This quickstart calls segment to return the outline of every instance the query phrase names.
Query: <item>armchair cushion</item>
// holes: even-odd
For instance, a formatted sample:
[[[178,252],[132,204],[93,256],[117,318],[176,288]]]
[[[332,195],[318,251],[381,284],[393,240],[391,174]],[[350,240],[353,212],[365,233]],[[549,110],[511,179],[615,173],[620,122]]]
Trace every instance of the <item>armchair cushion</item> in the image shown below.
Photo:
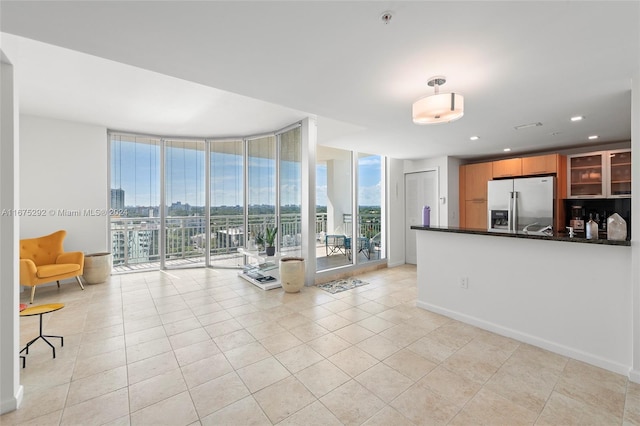
[[[75,272],[80,270],[80,264],[55,264],[51,265],[43,265],[38,267],[36,276],[41,279],[48,278],[52,278],[57,276],[64,275]]]

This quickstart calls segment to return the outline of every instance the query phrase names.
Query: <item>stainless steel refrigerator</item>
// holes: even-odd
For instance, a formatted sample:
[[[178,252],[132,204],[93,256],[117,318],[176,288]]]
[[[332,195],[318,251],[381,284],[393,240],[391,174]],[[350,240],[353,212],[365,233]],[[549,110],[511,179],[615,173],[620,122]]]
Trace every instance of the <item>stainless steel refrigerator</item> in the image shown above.
[[[543,177],[496,180],[488,182],[488,231],[499,232],[524,233],[542,235],[548,235],[553,233],[555,189],[555,177],[547,176]]]

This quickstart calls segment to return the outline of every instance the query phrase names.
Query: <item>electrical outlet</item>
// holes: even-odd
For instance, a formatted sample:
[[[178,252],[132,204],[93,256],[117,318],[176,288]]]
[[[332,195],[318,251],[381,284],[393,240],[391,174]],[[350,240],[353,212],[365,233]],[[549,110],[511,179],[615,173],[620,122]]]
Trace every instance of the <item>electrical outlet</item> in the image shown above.
[[[460,287],[464,289],[468,289],[468,277],[461,277],[460,280]]]

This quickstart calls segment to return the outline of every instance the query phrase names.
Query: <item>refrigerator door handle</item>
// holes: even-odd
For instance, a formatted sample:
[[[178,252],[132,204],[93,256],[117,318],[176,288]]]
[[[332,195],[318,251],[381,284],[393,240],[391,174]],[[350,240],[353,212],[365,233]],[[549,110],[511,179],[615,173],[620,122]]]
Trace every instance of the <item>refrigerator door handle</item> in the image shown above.
[[[508,231],[512,231],[513,225],[513,219],[514,221],[513,212],[514,192],[510,191],[512,192],[509,192],[509,199],[508,220]]]
[[[513,222],[513,231],[516,232],[518,228],[517,217],[518,219],[518,192],[514,190],[513,195],[513,204],[512,208]]]

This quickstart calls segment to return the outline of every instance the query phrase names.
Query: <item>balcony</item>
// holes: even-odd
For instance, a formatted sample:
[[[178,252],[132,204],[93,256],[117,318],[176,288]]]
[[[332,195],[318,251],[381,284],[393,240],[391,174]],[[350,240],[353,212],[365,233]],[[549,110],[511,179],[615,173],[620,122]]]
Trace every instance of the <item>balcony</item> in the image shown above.
[[[160,267],[160,217],[140,217],[130,218],[112,217],[110,223],[114,273],[129,272],[140,270],[156,269]],[[206,250],[206,235],[205,228],[206,220],[204,216],[182,216],[178,217],[166,217],[166,230],[165,265],[170,268],[175,267],[204,266]],[[245,245],[245,235],[242,215],[220,215],[210,217],[211,238],[210,243],[210,262],[212,266],[223,267],[242,267],[245,258],[236,250]],[[299,214],[282,214],[278,233],[281,243],[280,251],[284,254],[299,255],[301,248],[301,218]],[[324,237],[327,233],[327,217],[325,213],[317,213],[315,226],[318,258],[326,257]],[[359,218],[360,229],[359,235],[370,237],[380,232],[380,215],[362,214]],[[251,215],[248,225],[250,235],[254,235],[273,219],[273,215]]]

